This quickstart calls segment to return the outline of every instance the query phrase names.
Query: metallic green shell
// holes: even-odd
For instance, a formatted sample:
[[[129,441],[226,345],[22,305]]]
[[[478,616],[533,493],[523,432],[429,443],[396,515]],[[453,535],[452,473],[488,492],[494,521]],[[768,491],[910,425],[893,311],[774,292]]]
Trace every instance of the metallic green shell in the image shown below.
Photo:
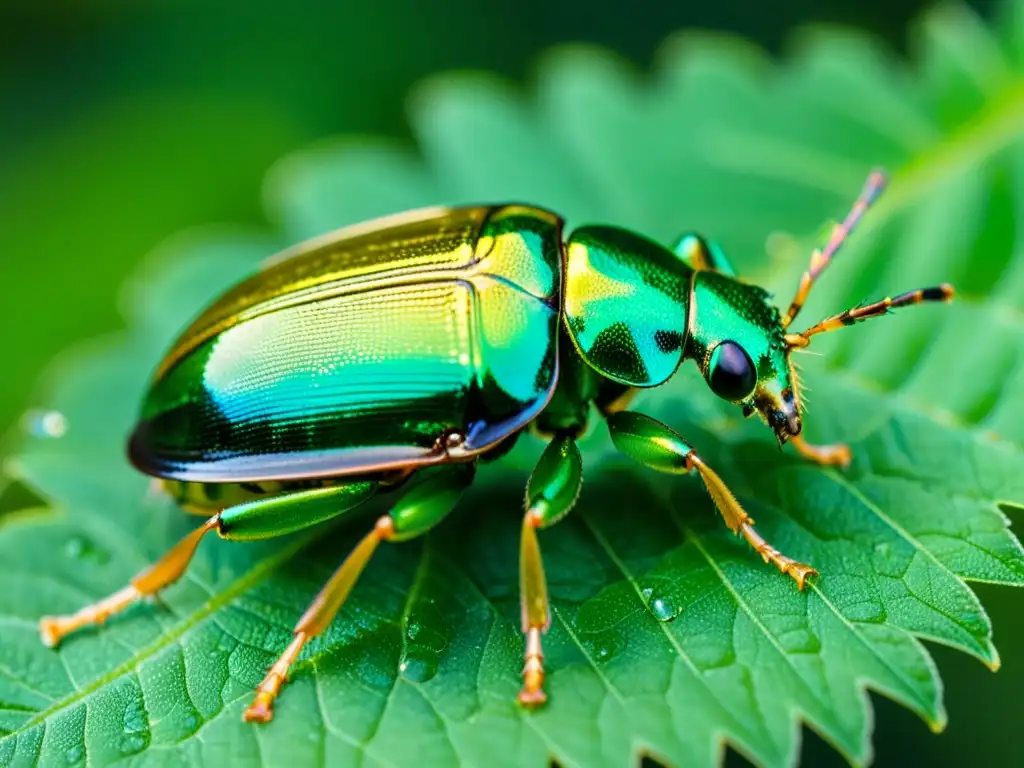
[[[546,211],[522,205],[429,210],[346,229],[301,246],[226,293],[188,328],[160,366],[143,405],[141,419],[130,442],[129,455],[138,468],[150,474],[177,480],[231,483],[280,479],[344,476],[464,458],[486,451],[535,417],[549,400],[557,380],[558,301],[561,284],[561,219]]]
[[[604,226],[587,226],[574,231],[566,246],[566,265],[564,311],[566,330],[583,359],[602,375],[622,384],[638,387],[654,387],[664,382],[678,369],[683,357],[688,319],[690,281],[694,271],[671,251],[656,243],[626,230]]]

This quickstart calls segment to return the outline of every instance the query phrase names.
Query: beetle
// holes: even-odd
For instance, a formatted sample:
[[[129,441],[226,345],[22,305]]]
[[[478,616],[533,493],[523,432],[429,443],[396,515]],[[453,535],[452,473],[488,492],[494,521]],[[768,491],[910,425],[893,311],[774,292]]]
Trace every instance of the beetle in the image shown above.
[[[846,445],[814,446],[801,437],[802,403],[790,355],[817,335],[920,302],[952,299],[953,289],[944,284],[849,309],[795,334],[789,331],[813,284],[884,187],[884,174],[874,170],[852,208],[821,249],[815,250],[788,311],[781,313],[765,289],[740,280],[719,247],[688,233],[671,249],[624,228],[584,225],[563,239],[563,220],[548,210],[519,204],[424,209],[339,230],[286,251],[215,301],[182,333],[154,374],[128,447],[128,458],[186,509],[208,519],[119,591],[71,615],[41,618],[41,640],[50,647],[78,628],[102,622],[143,597],[154,595],[181,577],[203,536],[212,531],[229,540],[271,539],[349,513],[379,493],[404,491],[341,564],[296,624],[292,640],[258,687],[244,720],[267,722],[290,667],[308,641],[328,627],[379,543],[420,537],[453,509],[480,462],[499,458],[525,430],[548,440],[528,483],[521,534],[520,593],[525,656],[519,702],[528,708],[545,702],[542,637],[552,621],[537,532],[565,517],[578,498],[583,462],[576,443],[596,411],[620,452],[657,471],[698,474],[729,528],[802,588],[817,571],[777,550],[761,536],[733,494],[693,448],[673,429],[627,407],[634,393],[666,383],[686,358],[696,363],[713,393],[764,419],[781,447],[788,442],[811,462],[846,467],[852,457]]]

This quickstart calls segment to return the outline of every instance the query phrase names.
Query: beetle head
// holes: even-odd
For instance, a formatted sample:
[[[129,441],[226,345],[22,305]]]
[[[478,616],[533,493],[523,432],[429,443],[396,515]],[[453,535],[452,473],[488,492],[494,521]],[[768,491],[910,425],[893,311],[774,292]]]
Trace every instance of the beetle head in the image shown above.
[[[690,312],[690,334],[687,344],[687,355],[695,360],[711,390],[720,397],[741,406],[746,416],[758,413],[775,434],[780,444],[801,432],[801,413],[796,388],[796,377],[789,359],[790,352],[780,312],[771,301],[770,294],[762,288],[741,282],[718,272],[701,270],[694,275]]]
[[[876,170],[870,174],[861,193],[842,223],[834,225],[822,247],[813,251],[808,269],[803,275],[796,294],[785,314],[780,314],[763,289],[742,283],[719,272],[699,270],[694,274],[690,308],[690,337],[687,354],[696,359],[710,387],[719,396],[742,405],[746,417],[758,412],[774,432],[780,445],[801,432],[801,406],[796,373],[790,359],[792,351],[807,347],[812,336],[886,314],[892,309],[930,301],[950,301],[953,296],[953,288],[947,284],[912,291],[854,307],[826,318],[799,334],[786,331],[801,309],[815,281],[824,270],[885,186],[884,174]]]

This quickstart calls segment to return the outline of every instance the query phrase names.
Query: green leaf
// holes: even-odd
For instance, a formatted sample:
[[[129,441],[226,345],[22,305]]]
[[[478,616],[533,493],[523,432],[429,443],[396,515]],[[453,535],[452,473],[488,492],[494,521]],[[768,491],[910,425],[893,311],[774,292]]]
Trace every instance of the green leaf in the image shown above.
[[[124,294],[130,331],[78,350],[55,365],[46,404],[67,418],[63,437],[27,436],[5,468],[51,504],[0,519],[0,764],[112,763],[124,758],[159,763],[465,765],[625,765],[641,752],[673,765],[716,765],[726,743],[763,766],[792,765],[799,756],[801,722],[816,730],[854,764],[871,760],[869,688],[905,704],[938,731],[945,722],[939,676],[922,640],[944,643],[997,667],[989,619],[966,581],[1024,584],[1024,555],[1001,509],[1024,500],[1024,246],[1017,219],[1024,200],[1024,2],[1008,2],[1000,25],[990,29],[962,7],[945,7],[925,18],[912,64],[896,61],[870,39],[838,29],[808,31],[785,62],[773,63],[739,40],[686,35],[670,40],[652,78],[593,48],[561,49],[544,60],[527,95],[480,75],[443,76],[423,86],[411,102],[419,155],[373,140],[321,145],[285,160],[269,174],[268,201],[278,233],[202,232],[168,245]],[[677,427],[720,473],[778,548],[819,568],[822,576],[803,594],[727,533],[697,480],[651,475],[618,458],[599,427],[582,442],[587,480],[576,513],[540,536],[555,612],[545,647],[551,704],[531,715],[514,706],[522,658],[516,574],[521,493],[541,444],[525,439],[502,462],[487,466],[451,521],[420,541],[381,548],[338,618],[304,653],[270,726],[242,725],[239,714],[312,595],[365,530],[358,525],[253,545],[206,542],[186,576],[154,606],[142,606],[51,651],[36,640],[39,615],[76,608],[117,588],[190,528],[190,520],[147,491],[147,480],[129,470],[121,452],[147,377],[178,329],[203,304],[280,245],[368,217],[429,204],[522,198],[562,211],[573,225],[595,220],[629,226],[666,241],[691,228],[720,240],[743,273],[788,301],[822,220],[843,215],[871,166],[889,166],[892,185],[811,296],[799,323],[884,295],[948,279],[961,289],[952,307],[921,307],[823,338],[803,366],[813,402],[805,427],[811,440],[846,440],[856,453],[849,471],[818,469],[776,449],[769,432],[716,401],[690,366],[671,385],[643,394],[636,407]]]

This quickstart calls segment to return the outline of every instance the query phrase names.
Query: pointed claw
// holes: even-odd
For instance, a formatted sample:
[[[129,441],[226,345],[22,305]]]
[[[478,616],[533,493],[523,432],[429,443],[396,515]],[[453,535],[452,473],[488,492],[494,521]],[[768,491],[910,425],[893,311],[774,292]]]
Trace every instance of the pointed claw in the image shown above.
[[[848,469],[852,461],[852,451],[846,444],[837,444],[829,446],[822,446],[821,459],[821,464],[835,466],[845,470]]]
[[[40,638],[43,645],[49,648],[54,648],[59,645],[65,633],[62,628],[64,621],[63,617],[51,616],[44,616],[39,623],[39,628]]]
[[[540,627],[530,627],[527,632],[526,643],[526,660],[523,672],[523,686],[517,698],[518,703],[523,707],[532,709],[541,706],[548,700],[543,688],[544,679],[543,658]]]
[[[529,709],[535,709],[545,704],[548,698],[542,688],[530,689],[524,687],[518,695],[517,700],[522,707]]]
[[[248,722],[269,723],[273,717],[273,706],[274,696],[268,692],[261,691],[257,694],[253,703],[247,708],[243,714],[243,721]]]
[[[243,712],[243,721],[267,723],[273,718],[273,705],[279,694],[282,686],[286,682],[288,671],[309,638],[305,632],[297,631],[288,647],[275,662],[263,680],[257,688],[253,703]]]
[[[783,570],[797,582],[798,590],[803,591],[805,587],[807,579],[812,576],[817,577],[819,574],[817,570],[808,565],[794,561],[787,565]]]
[[[543,688],[544,674],[539,657],[528,660],[523,676],[524,684],[517,698],[518,703],[522,706],[529,709],[537,708],[547,702],[547,697]]]
[[[836,466],[842,469],[847,469],[852,461],[852,452],[846,444],[816,445],[808,443],[799,435],[790,440],[799,453],[809,460],[824,466]]]

